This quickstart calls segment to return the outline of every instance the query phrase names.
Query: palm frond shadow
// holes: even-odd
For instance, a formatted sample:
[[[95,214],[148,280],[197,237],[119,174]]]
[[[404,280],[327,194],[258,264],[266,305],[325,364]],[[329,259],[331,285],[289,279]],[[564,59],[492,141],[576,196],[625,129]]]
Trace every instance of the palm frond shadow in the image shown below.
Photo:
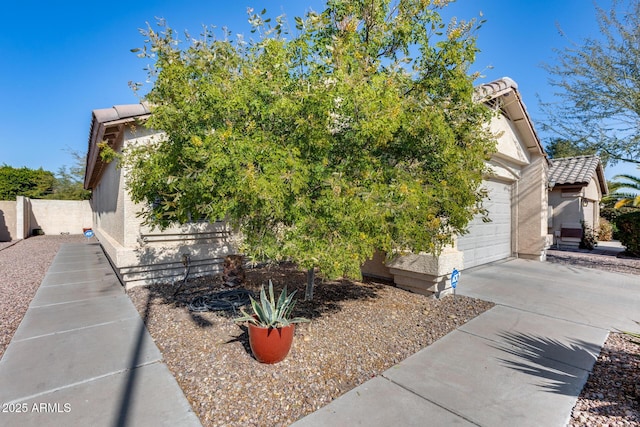
[[[503,342],[493,347],[515,357],[503,358],[498,359],[504,366],[517,371],[540,379],[537,385],[547,392],[578,397],[600,352],[600,345],[581,340],[571,339],[566,343],[551,338],[511,332],[504,332],[499,334]]]

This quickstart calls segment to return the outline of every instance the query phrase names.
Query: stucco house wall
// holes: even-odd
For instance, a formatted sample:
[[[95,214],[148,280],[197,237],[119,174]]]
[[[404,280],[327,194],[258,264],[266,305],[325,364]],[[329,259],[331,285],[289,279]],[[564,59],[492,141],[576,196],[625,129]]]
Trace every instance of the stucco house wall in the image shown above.
[[[94,232],[126,287],[158,283],[170,283],[184,279],[188,260],[190,277],[221,272],[225,256],[236,252],[230,231],[224,222],[198,222],[170,227],[164,230],[153,229],[143,224],[143,219],[137,215],[143,207],[133,202],[126,188],[126,169],[119,167],[116,162],[104,163],[99,157],[97,143],[105,139],[114,150],[121,151],[130,144],[150,144],[153,139],[163,137],[162,133],[146,128],[139,118],[148,116],[148,110],[141,104],[94,111],[91,136],[89,143],[87,174],[84,187],[93,189],[91,204],[93,212]]]
[[[495,135],[498,135],[497,140],[496,151],[492,157],[491,162],[494,169],[500,169],[500,164],[499,159],[506,159],[508,162],[522,166],[530,163],[530,155],[524,148],[520,141],[522,137],[518,135],[519,132],[513,121],[508,119],[505,115],[501,114],[491,120],[490,129]],[[513,179],[518,176],[507,173],[502,173],[503,176]]]
[[[579,224],[582,219],[589,225],[594,226],[599,226],[599,206],[598,199],[592,200],[581,195],[588,193],[582,188],[575,188],[557,189],[550,191],[549,200],[549,204],[553,206],[552,233],[560,230],[562,224]],[[595,183],[591,182],[588,187],[596,187]]]
[[[546,250],[550,244],[547,236],[548,212],[546,208],[548,204],[548,190],[547,186],[548,174],[548,168],[546,158],[542,157],[537,157],[523,170],[522,179],[518,181],[517,201],[513,204],[517,210],[516,215],[518,223],[515,228],[515,255],[522,258],[538,260],[542,261],[546,259]]]
[[[512,184],[512,204],[511,208],[512,222],[512,241],[513,255],[530,258],[539,259],[544,256],[547,214],[542,207],[547,205],[547,190],[546,186],[548,166],[546,156],[539,151],[529,150],[524,139],[532,135],[522,135],[521,130],[517,129],[513,121],[502,115],[492,121],[491,130],[498,135],[497,151],[489,162],[494,177]]]
[[[584,189],[583,203],[580,205],[586,204],[586,206],[581,206],[583,209],[584,221],[595,229],[597,230],[600,224],[600,202],[603,196],[602,187],[595,176],[593,177]]]
[[[92,191],[91,205],[93,213],[94,223],[94,232],[105,234],[115,244],[124,246],[124,201],[122,197],[115,197],[119,194],[124,193],[124,184],[122,181],[122,173],[117,167],[116,162],[111,162],[106,168],[101,179],[97,185]]]

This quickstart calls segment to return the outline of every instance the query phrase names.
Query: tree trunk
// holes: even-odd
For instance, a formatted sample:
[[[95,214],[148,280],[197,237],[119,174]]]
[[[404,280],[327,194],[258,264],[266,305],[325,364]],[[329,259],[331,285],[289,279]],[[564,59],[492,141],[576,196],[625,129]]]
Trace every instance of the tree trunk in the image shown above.
[[[307,284],[305,294],[305,300],[310,302],[313,298],[314,276],[314,268],[310,268],[307,272]]]

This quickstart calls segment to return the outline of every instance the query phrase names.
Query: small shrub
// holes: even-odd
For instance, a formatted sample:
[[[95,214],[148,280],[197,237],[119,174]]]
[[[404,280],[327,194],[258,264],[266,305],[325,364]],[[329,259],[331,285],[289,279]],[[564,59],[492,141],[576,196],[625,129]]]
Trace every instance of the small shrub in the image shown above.
[[[580,249],[586,249],[590,250],[594,249],[597,244],[598,239],[596,234],[593,228],[582,221],[581,223],[583,231],[581,241],[579,245]]]
[[[600,221],[598,233],[598,241],[611,241],[613,237],[613,225],[608,220],[604,218],[600,218]]]
[[[616,224],[619,230],[619,238],[623,246],[625,246],[627,252],[635,256],[640,256],[640,212],[630,212],[620,215],[617,219]]]

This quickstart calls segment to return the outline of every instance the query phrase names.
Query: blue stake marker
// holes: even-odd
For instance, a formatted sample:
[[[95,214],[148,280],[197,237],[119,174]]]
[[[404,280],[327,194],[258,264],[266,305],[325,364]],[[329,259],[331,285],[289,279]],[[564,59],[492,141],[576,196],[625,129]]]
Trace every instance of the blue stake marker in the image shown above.
[[[451,276],[451,285],[453,289],[454,295],[454,301],[455,299],[456,293],[456,289],[459,279],[460,274],[458,270],[454,268],[452,273]]]

